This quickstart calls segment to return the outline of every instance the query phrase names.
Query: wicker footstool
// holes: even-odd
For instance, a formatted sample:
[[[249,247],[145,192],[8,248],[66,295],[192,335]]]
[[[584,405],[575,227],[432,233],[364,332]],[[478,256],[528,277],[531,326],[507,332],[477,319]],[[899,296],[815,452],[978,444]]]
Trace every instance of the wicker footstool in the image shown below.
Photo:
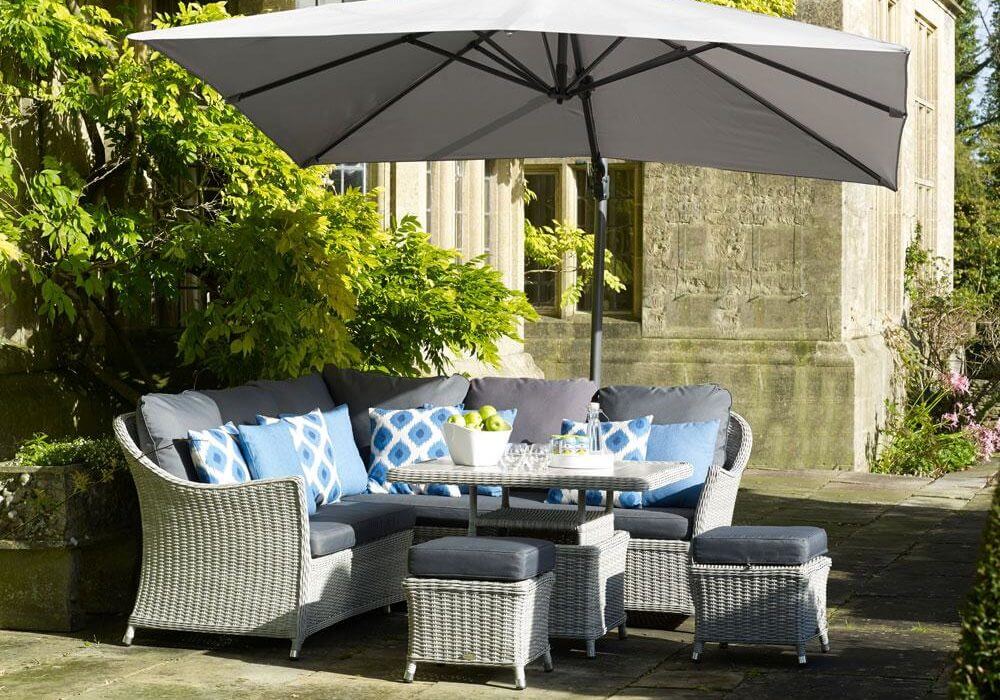
[[[447,664],[508,667],[514,670],[516,688],[526,688],[524,666],[541,656],[546,671],[553,670],[549,642],[549,608],[554,579],[555,546],[547,541],[523,538],[477,537],[453,536],[433,540],[411,547],[409,555],[409,577],[402,582],[409,610],[409,642],[404,682],[412,682],[419,662]]]
[[[691,592],[694,603],[696,627],[692,659],[697,662],[706,642],[733,643],[754,643],[796,646],[799,664],[806,664],[806,642],[819,636],[823,652],[829,651],[826,611],[826,587],[831,561],[827,556],[827,538],[824,530],[812,527],[733,526],[713,529],[695,537],[692,542]]]

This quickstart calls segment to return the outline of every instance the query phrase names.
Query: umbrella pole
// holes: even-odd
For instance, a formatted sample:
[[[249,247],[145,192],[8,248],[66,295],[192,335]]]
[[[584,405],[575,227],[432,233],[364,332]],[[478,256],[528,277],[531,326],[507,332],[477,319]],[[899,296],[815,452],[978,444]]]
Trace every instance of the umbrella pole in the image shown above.
[[[594,81],[588,76],[580,82],[583,89],[579,95],[582,104],[591,156],[592,195],[595,201],[594,243],[593,262],[591,336],[590,359],[590,379],[599,385],[601,381],[603,327],[605,258],[605,252],[607,245],[607,203],[609,192],[608,163],[602,156],[599,148],[589,86]]]
[[[593,196],[595,200],[595,216],[594,229],[595,233],[593,266],[590,365],[590,379],[599,385],[601,380],[604,296],[605,252],[607,244],[608,168],[607,161],[597,153],[592,158]]]

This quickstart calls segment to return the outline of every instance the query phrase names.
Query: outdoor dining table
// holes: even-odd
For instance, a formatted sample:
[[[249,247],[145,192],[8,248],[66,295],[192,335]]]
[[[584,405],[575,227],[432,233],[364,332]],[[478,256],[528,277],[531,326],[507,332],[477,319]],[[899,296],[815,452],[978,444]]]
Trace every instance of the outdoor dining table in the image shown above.
[[[645,491],[666,486],[688,477],[693,473],[693,467],[685,462],[641,461],[616,462],[612,467],[597,469],[577,469],[549,466],[533,469],[500,466],[476,467],[457,465],[447,458],[388,469],[388,479],[395,482],[460,484],[467,486],[469,499],[468,536],[475,536],[479,527],[512,535],[538,537],[556,542],[555,585],[550,606],[549,636],[585,640],[588,658],[596,656],[595,641],[617,626],[621,639],[627,636],[624,602],[626,553],[630,535],[614,529],[614,495],[616,491]],[[542,488],[577,489],[577,508],[544,507],[540,504],[511,506],[510,488]],[[500,508],[480,514],[478,507],[477,486],[498,486],[502,489]],[[605,504],[602,508],[586,507],[586,490],[605,491]]]
[[[691,476],[694,470],[689,463],[662,461],[617,461],[612,467],[584,469],[546,466],[536,469],[497,466],[477,467],[458,465],[446,458],[389,468],[387,476],[389,480],[403,482],[460,484],[468,487],[469,503],[468,535],[475,536],[478,525],[485,525],[556,530],[577,529],[602,517],[612,518],[615,491],[645,491],[663,487]],[[510,488],[552,488],[578,490],[577,510],[534,508],[511,508],[510,503]],[[478,511],[477,486],[498,486],[502,487],[501,508],[480,515]],[[605,491],[604,509],[587,509],[585,495],[586,490]]]

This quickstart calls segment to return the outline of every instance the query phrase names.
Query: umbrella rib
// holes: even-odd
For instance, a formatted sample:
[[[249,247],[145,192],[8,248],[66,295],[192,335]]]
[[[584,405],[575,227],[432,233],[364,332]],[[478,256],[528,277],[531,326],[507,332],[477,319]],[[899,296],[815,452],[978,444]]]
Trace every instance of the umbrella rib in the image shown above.
[[[818,133],[759,94],[697,56],[692,56],[691,60],[726,82],[822,145],[874,179],[877,184],[889,187],[884,178],[860,160]],[[672,42],[663,41],[669,45],[673,45]]]
[[[613,74],[578,87],[571,92],[569,96],[574,96],[583,92],[595,89],[675,62],[687,58],[694,58],[697,54],[720,47],[719,43],[707,43],[692,49],[685,49],[677,48],[671,52],[638,64]]]
[[[526,74],[500,56],[494,54],[482,46],[478,46],[475,50],[498,65],[504,68],[514,75],[534,84],[539,88],[548,91],[548,87],[534,76]]]
[[[329,145],[315,155],[302,162],[303,167],[316,164],[326,154],[365,126],[393,105],[469,51],[473,49],[485,40],[481,38],[470,42],[457,52],[426,72],[393,97],[387,100],[366,114],[357,121]]]
[[[546,32],[541,32],[542,39],[546,56],[553,81],[553,85],[555,85],[557,81],[557,74],[555,64],[552,55],[548,37]]]
[[[235,104],[242,100],[256,95],[340,66],[396,46],[407,43],[411,40],[427,34],[425,33],[411,33],[383,43],[325,63],[285,77],[233,95],[225,98],[228,103]]]
[[[543,79],[525,64],[504,48],[490,36],[487,36],[485,40],[487,44],[494,48],[498,53],[519,69],[523,75],[541,86],[545,86],[548,89]],[[484,36],[486,32],[477,32],[477,35]]]
[[[905,117],[907,112],[889,106],[876,100],[869,98],[837,85],[795,69],[742,48],[729,44],[721,44],[721,48],[745,57],[749,59],[837,93],[887,113],[892,117],[897,118]]]
[[[463,54],[472,49],[467,48],[458,53],[450,51],[417,39],[407,42],[412,45],[448,58],[455,61],[528,88],[538,92],[547,93],[547,90],[515,75],[510,74],[467,58]],[[474,49],[478,47],[470,47]]]
[[[575,89],[585,77],[592,75],[593,70],[624,41],[624,37],[618,37],[581,72],[577,75],[567,88],[567,92]]]

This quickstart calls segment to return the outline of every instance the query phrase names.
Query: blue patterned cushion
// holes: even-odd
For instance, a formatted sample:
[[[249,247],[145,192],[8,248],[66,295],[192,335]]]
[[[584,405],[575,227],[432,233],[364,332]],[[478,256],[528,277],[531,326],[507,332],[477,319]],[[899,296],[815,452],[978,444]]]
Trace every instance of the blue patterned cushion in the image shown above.
[[[427,485],[388,482],[387,472],[390,467],[398,467],[448,456],[448,450],[440,427],[453,415],[461,415],[461,408],[453,406],[406,409],[391,409],[369,408],[371,428],[371,462],[369,470],[369,490],[374,493],[392,493],[415,494],[427,492]]]
[[[315,501],[317,506],[338,502],[343,494],[336,466],[335,455],[328,427],[322,411],[315,409],[308,413],[296,416],[283,415],[278,418],[257,416],[258,424],[265,425],[280,421],[287,424],[310,495]]]
[[[316,513],[317,506],[316,495],[309,486],[304,474],[292,439],[290,427],[286,421],[279,420],[272,423],[260,425],[238,425],[238,439],[252,478],[256,480],[294,476],[302,477],[306,484],[306,501],[309,514]]]
[[[192,461],[199,479],[203,483],[216,484],[232,484],[248,482],[251,477],[245,460],[236,439],[238,430],[231,421],[218,428],[196,431],[188,431]]]
[[[614,455],[617,461],[641,461],[646,459],[647,446],[651,429],[652,416],[645,416],[626,421],[601,422],[600,427],[605,448]],[[615,496],[615,506],[630,508],[642,507],[642,492],[617,492]],[[577,491],[565,489],[550,489],[546,501],[550,503],[577,503]],[[563,420],[562,435],[586,435],[586,423],[568,420]],[[605,491],[587,490],[586,500],[589,505],[605,505]]]

